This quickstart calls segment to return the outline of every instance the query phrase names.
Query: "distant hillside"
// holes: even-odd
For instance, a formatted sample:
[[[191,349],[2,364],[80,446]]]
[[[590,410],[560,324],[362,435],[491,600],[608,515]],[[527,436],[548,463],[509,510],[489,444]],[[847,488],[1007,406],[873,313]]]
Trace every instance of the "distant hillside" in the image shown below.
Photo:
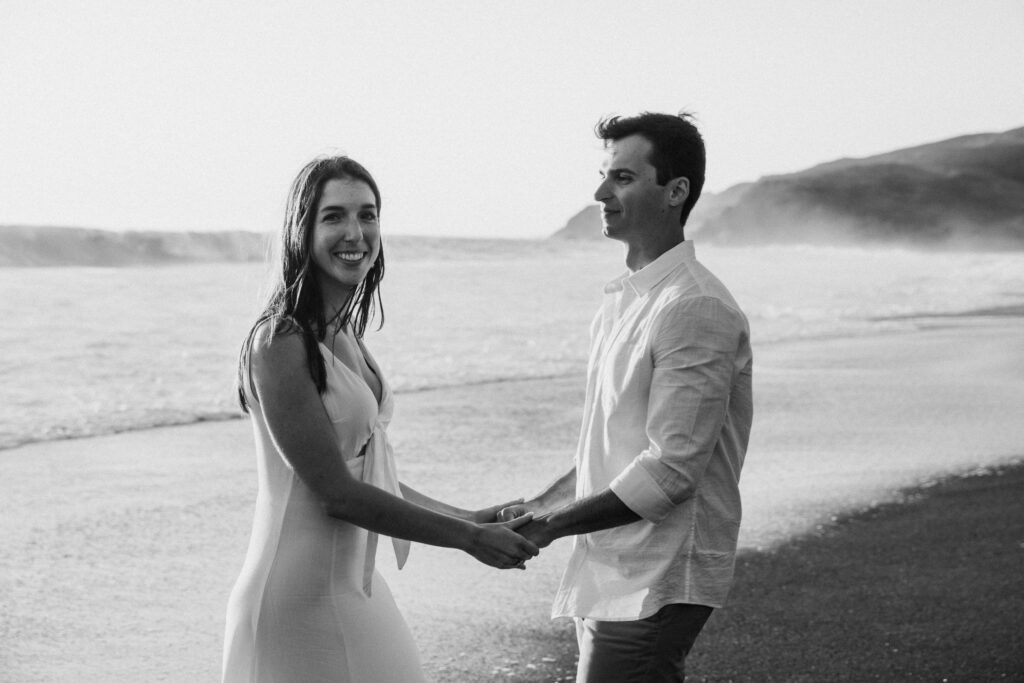
[[[841,159],[792,174],[770,176],[731,188],[722,193],[702,197],[688,223],[688,236],[722,244],[887,242],[930,247],[1001,248],[1024,249],[1024,127],[1003,133],[971,135],[860,159]],[[601,234],[599,212],[595,209],[593,227],[576,226],[576,233]]]
[[[602,237],[602,226],[600,205],[594,204],[586,207],[570,218],[566,225],[551,236],[557,239],[567,239],[571,240],[590,239]]]
[[[266,239],[262,234],[241,231],[221,232],[117,232],[76,228],[29,226],[0,226],[0,267],[63,266],[120,266],[185,262],[257,261],[265,259]]]
[[[603,238],[600,204],[593,204],[586,207],[570,218],[566,225],[551,236],[553,238],[575,240]],[[707,216],[714,215],[733,204],[746,188],[752,185],[748,183],[735,186],[719,194],[703,193],[698,203],[691,214],[688,224],[692,226],[705,220]]]

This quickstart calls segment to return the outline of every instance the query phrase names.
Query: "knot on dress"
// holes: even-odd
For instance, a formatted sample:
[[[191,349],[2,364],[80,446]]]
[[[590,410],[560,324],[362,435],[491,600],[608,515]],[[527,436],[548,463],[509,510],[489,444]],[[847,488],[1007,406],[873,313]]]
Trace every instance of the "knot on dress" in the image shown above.
[[[366,445],[364,457],[356,459],[362,461],[362,471],[357,475],[360,480],[401,498],[403,497],[401,492],[392,448],[387,436],[385,420],[378,420],[375,424],[369,440]],[[363,577],[363,591],[369,598],[371,591],[378,537],[376,532],[368,531],[366,552]],[[402,569],[407,561],[411,544],[407,539],[392,538],[398,568]]]

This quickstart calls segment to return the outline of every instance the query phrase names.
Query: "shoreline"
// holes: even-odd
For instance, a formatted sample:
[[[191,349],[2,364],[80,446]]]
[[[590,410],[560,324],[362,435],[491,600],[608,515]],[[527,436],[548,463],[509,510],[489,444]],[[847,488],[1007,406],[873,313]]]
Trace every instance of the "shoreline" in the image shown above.
[[[224,604],[247,546],[255,487],[250,425],[240,419],[67,440],[39,442],[0,452],[0,474],[8,484],[0,510],[0,540],[10,552],[0,560],[0,664],[25,681],[213,680],[219,670]],[[1005,317],[985,320],[963,319],[904,333],[789,342],[755,348],[755,426],[742,481],[745,509],[740,545],[744,552],[775,548],[851,512],[899,498],[899,490],[961,471],[1013,461],[1020,452],[1024,431],[1012,418],[1024,403],[1024,375],[1018,348],[1024,320]],[[400,394],[392,431],[401,478],[430,495],[470,508],[533,493],[571,464],[582,402],[583,376],[454,387]],[[565,538],[550,547],[523,572],[496,572],[450,550],[416,546],[405,571],[396,572],[388,550],[378,553],[378,562],[413,630],[429,676],[438,681],[550,681],[569,673],[575,648],[569,623],[548,620],[550,601],[570,547]]]
[[[771,349],[794,344],[891,337],[911,334],[943,325],[999,323],[1003,319],[1024,319],[1024,304],[1007,304],[958,311],[942,312],[919,311],[902,314],[866,318],[872,322],[917,321],[915,328],[877,329],[854,334],[848,331],[772,339],[758,343],[757,349]],[[210,422],[224,422],[247,419],[245,413],[219,410],[158,422],[125,426],[115,426],[103,431],[88,433],[64,432],[56,435],[41,437],[28,435],[16,437],[9,443],[0,444],[0,454],[26,446],[60,441],[84,439],[155,430],[171,427],[181,427]],[[581,365],[579,370],[540,375],[487,377],[450,384],[415,386],[393,389],[396,397],[439,391],[453,391],[465,388],[508,383],[553,380],[582,379],[585,368]]]

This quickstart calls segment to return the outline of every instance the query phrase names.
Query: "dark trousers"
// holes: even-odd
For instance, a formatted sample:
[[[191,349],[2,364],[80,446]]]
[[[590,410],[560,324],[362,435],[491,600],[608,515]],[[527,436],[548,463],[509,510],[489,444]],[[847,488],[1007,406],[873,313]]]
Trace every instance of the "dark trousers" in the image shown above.
[[[685,659],[712,611],[712,607],[686,604],[672,604],[664,607],[655,614],[645,619],[632,621],[603,621],[581,618],[576,619],[577,636],[580,655],[576,683],[682,683],[685,678]]]

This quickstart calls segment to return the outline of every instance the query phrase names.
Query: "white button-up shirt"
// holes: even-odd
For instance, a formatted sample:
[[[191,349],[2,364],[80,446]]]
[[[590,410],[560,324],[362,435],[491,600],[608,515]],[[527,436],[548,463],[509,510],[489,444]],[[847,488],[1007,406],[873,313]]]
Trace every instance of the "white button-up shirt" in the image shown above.
[[[573,551],[553,605],[552,617],[575,616],[611,621],[645,619],[667,604],[684,603],[721,607],[731,586],[741,511],[738,484],[752,422],[752,359],[748,321],[724,285],[695,259],[693,243],[685,240],[636,273],[626,274],[606,286],[604,302],[593,323],[584,414],[576,460],[578,499],[610,488],[642,521],[575,537]]]

